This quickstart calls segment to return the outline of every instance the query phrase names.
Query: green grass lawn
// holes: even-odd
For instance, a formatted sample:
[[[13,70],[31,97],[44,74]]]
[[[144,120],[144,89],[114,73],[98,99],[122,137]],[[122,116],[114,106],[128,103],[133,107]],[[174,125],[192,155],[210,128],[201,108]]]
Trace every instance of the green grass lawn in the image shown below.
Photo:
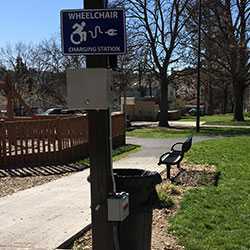
[[[245,113],[245,120],[246,121],[242,122],[233,121],[233,114],[231,113],[227,114],[209,115],[201,116],[201,122],[204,122],[205,125],[223,125],[242,126],[250,126],[250,115],[247,113]],[[179,121],[195,121],[197,117],[193,116],[183,116],[181,120]]]
[[[245,250],[250,249],[250,136],[235,137],[202,142],[193,146],[189,154],[185,155],[189,162],[200,164],[214,164],[221,173],[221,178],[217,187],[213,186],[194,189],[186,193],[182,202],[180,210],[177,214],[171,221],[171,226],[170,230],[179,238],[181,244],[183,244],[187,250]]]
[[[244,135],[250,135],[250,129],[248,128],[201,128],[201,129],[200,133],[196,133],[194,129],[179,129],[169,128],[171,129],[165,128],[139,128],[141,129],[137,129],[127,132],[127,136],[139,137],[150,138],[175,138],[186,137],[191,134],[195,135],[212,136],[225,136]]]

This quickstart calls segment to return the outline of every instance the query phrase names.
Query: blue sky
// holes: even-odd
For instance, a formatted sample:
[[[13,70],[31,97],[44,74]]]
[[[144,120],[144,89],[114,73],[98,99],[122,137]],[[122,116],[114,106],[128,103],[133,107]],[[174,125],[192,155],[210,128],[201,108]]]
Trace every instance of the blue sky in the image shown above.
[[[0,27],[0,47],[4,46],[8,43],[14,44],[18,42],[23,42],[27,43],[31,42],[36,43],[44,39],[48,39],[53,36],[60,34],[60,9],[77,9],[82,8],[83,4],[83,0],[1,0]]]

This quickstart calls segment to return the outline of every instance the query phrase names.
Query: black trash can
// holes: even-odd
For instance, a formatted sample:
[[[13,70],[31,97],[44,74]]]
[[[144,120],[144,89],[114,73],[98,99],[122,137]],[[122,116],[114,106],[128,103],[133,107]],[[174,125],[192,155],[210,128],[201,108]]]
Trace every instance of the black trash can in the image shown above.
[[[155,187],[158,184],[162,182],[161,175],[157,172],[146,171],[141,169],[114,169],[114,176],[116,184],[117,192],[125,191],[129,193],[129,215],[124,221],[120,223],[119,228],[119,234],[120,250],[150,250],[151,248],[152,217],[152,213],[153,207],[159,203],[158,196]]]

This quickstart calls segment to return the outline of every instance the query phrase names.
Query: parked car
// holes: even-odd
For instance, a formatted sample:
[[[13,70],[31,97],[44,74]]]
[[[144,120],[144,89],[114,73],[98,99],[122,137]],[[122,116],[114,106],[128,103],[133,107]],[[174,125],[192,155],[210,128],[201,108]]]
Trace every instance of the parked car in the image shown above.
[[[39,114],[40,115],[58,115],[62,114],[62,112],[63,108],[51,108]]]
[[[65,109],[60,112],[64,115],[82,115],[86,114],[86,111],[84,111],[77,109]]]
[[[190,115],[195,116],[196,116],[197,112],[197,108],[191,108],[188,112]],[[201,108],[200,111],[200,115],[203,116],[204,114],[204,109]]]
[[[55,108],[51,108],[47,110],[46,111],[39,114],[37,115],[42,116],[46,116],[55,115],[53,116],[62,115],[84,115],[86,112],[83,111],[78,109],[71,109]]]

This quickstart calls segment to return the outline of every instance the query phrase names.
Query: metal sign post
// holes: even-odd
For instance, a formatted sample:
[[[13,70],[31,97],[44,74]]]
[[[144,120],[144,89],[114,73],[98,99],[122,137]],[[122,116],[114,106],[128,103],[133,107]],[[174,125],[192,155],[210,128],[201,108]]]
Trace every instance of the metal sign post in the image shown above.
[[[197,100],[196,117],[196,132],[200,132],[200,99],[201,77],[201,20],[202,16],[201,9],[201,0],[199,0],[199,8],[198,25],[198,52],[197,69]]]
[[[113,231],[112,224],[108,220],[107,215],[108,217],[107,200],[108,194],[114,191],[114,185],[112,167],[112,144],[111,121],[111,116],[110,109],[105,110],[93,111],[88,111],[89,131],[89,144],[90,160],[91,198],[92,226],[92,245],[93,250],[110,250],[114,249],[113,238]],[[87,56],[87,68],[108,68],[108,56]],[[85,0],[85,9],[102,8],[106,8],[104,0]]]
[[[93,250],[114,250],[113,227],[112,222],[108,222],[108,212],[107,201],[109,194],[115,192],[115,186],[113,177],[112,162],[112,142],[111,119],[110,105],[102,102],[98,99],[98,95],[93,89],[98,83],[103,84],[103,80],[97,80],[99,76],[94,75],[90,80],[88,75],[101,73],[106,74],[104,69],[115,67],[114,56],[120,54],[124,54],[126,50],[125,19],[125,14],[123,9],[105,9],[107,4],[107,0],[84,0],[84,10],[61,10],[61,28],[63,53],[66,55],[87,55],[86,60],[86,64],[88,69],[83,72],[68,72],[67,76],[72,85],[68,93],[72,93],[74,98],[80,94],[74,94],[82,91],[81,84],[88,84],[85,89],[86,96],[80,97],[78,101],[73,100],[72,102],[75,106],[84,101],[86,109],[88,112],[88,123],[89,127],[88,140],[90,159],[91,204],[92,222],[92,240]],[[105,94],[101,95],[106,101],[109,91]],[[101,91],[102,88],[96,88],[96,91]],[[106,86],[110,86],[107,82]]]

